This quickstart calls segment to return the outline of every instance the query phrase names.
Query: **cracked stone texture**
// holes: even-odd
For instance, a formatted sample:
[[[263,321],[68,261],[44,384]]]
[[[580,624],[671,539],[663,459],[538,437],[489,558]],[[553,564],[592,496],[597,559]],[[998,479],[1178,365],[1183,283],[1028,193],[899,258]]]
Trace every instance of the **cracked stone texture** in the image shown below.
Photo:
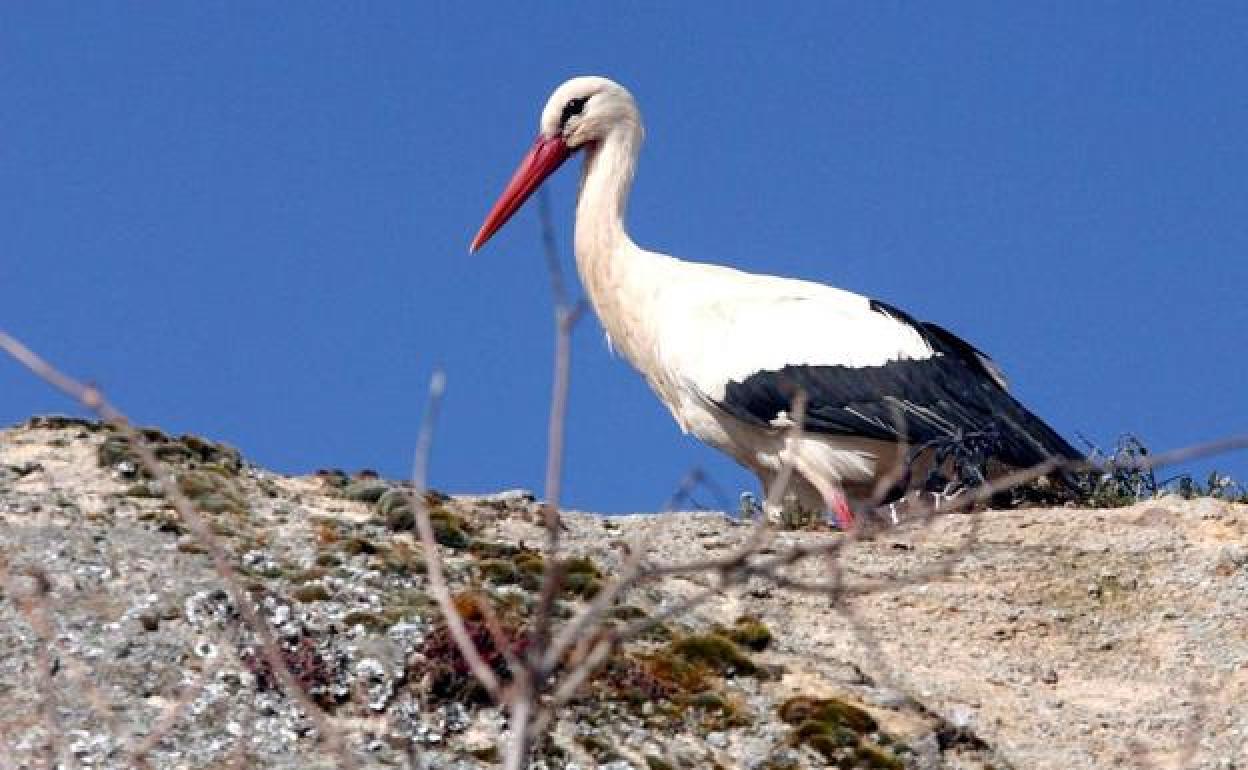
[[[846,543],[836,560],[806,560],[784,574],[805,581],[841,580],[848,593],[838,598],[783,589],[760,576],[722,590],[679,622],[691,633],[754,615],[773,630],[775,642],[753,658],[778,673],[769,679],[729,675],[721,689],[742,707],[746,724],[710,730],[689,719],[687,729],[655,728],[643,709],[581,702],[567,709],[551,733],[556,750],[533,767],[646,769],[648,756],[678,767],[768,768],[832,766],[808,748],[792,745],[792,728],[777,717],[777,704],[794,695],[834,697],[867,709],[910,768],[1248,768],[1248,506],[1164,498],[1114,510],[1033,509],[938,517]],[[151,767],[332,767],[311,723],[274,685],[208,557],[134,465],[113,451],[111,432],[87,421],[37,417],[0,437],[0,767],[123,767],[141,746]],[[329,707],[360,766],[496,767],[491,752],[506,731],[505,714],[494,708],[432,701],[404,668],[437,620],[410,533],[390,530],[374,508],[388,483],[366,477],[335,486],[333,473],[289,478],[248,465],[212,442],[181,442],[152,434],[207,512],[256,606],[313,683],[308,694]],[[725,555],[751,531],[713,512],[610,517],[567,512],[566,546],[613,571],[629,544],[648,534],[649,560],[659,563]],[[446,506],[477,523],[477,538],[534,545],[543,541],[531,495],[512,493],[448,500]],[[709,574],[666,579],[631,591],[627,601],[655,612],[716,584]],[[473,581],[473,560],[461,550],[445,548],[449,573],[458,586]],[[782,532],[768,548],[843,539],[835,532]]]

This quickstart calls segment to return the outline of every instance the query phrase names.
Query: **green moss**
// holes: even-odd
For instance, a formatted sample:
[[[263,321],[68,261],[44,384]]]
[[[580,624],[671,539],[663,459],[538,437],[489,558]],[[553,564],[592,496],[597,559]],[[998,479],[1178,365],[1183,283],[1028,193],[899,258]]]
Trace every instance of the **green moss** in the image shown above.
[[[725,629],[721,631],[725,636],[742,647],[755,651],[761,651],[767,647],[773,639],[772,631],[756,617],[746,615],[739,618],[731,629]]]
[[[669,642],[676,636],[667,624],[660,622],[656,622],[650,624],[636,636],[637,639],[655,642]]]
[[[123,461],[136,461],[130,450],[129,442],[122,436],[113,435],[106,438],[97,448],[97,463],[99,467],[110,468]]]
[[[374,631],[384,631],[396,622],[384,614],[360,610],[347,613],[343,619],[343,624],[349,627],[359,625]]]
[[[246,500],[231,480],[218,473],[202,470],[194,470],[178,473],[177,484],[182,493],[193,502],[199,511],[212,514],[230,513],[241,515],[248,511]]]
[[[327,588],[323,585],[316,583],[310,583],[298,587],[292,593],[293,598],[300,602],[306,603],[316,601],[328,601],[331,597]]]
[[[460,549],[468,547],[472,540],[467,534],[464,520],[460,517],[440,509],[436,509],[430,512],[430,518],[434,531],[436,541],[441,545],[455,549]]]
[[[409,491],[401,488],[391,488],[379,497],[376,503],[376,513],[385,521],[387,526],[396,531],[408,531],[414,529],[415,521]]]
[[[500,763],[500,755],[496,746],[489,746],[472,750],[465,753],[479,761],[494,764]]]
[[[220,494],[211,494],[200,498],[195,501],[197,509],[202,512],[216,514],[231,513],[241,515],[245,510],[245,504],[239,499],[233,498]]]
[[[158,531],[181,535],[190,532],[177,513],[171,509],[161,509],[161,510],[145,512],[139,515],[139,520],[153,523]]]
[[[602,588],[601,580],[595,576],[579,572],[565,574],[560,586],[561,593],[587,599],[596,596]]]
[[[503,559],[486,559],[477,563],[476,567],[486,581],[494,584],[505,585],[517,583],[520,578],[520,573],[511,561]]]
[[[431,491],[427,491],[424,498],[437,541],[444,546],[458,549],[467,547],[472,543],[467,534],[475,529],[462,517],[441,506],[447,499],[438,493]],[[412,491],[405,488],[390,488],[377,498],[375,511],[383,520],[388,528],[395,531],[413,531],[417,530],[415,512],[412,503]]]
[[[660,723],[682,718],[681,714],[691,709],[697,713],[699,721],[705,729],[720,729],[745,723],[742,709],[717,689],[720,675],[727,673],[743,673],[753,669],[753,665],[735,645],[721,637],[710,638],[694,636],[681,638],[656,651],[645,653],[625,652],[609,661],[598,680],[597,691],[602,697],[634,704],[668,702],[676,709],[672,715],[659,715]]]
[[[159,444],[152,448],[153,454],[162,461],[168,463],[177,463],[189,461],[194,455],[191,449],[183,444],[173,443]]]
[[[619,620],[628,621],[640,619],[648,616],[648,613],[643,609],[630,605],[618,605],[611,608],[608,613],[610,617]]]
[[[126,496],[141,498],[159,498],[163,496],[151,482],[139,482],[128,487],[125,493]]]
[[[187,435],[174,439],[156,429],[145,428],[139,430],[144,441],[159,461],[179,467],[201,467],[214,466],[226,475],[236,475],[242,467],[243,461],[238,450],[223,444],[208,441],[199,437]],[[97,448],[97,462],[100,467],[112,467],[125,460],[133,463],[138,467],[140,463],[127,438],[121,435],[113,434],[106,438]]]
[[[516,570],[520,577],[520,582],[525,589],[534,590],[540,587],[541,578],[545,569],[543,557],[538,552],[526,550],[516,556],[514,562]]]
[[[796,759],[772,757],[765,760],[763,764],[757,766],[755,770],[800,770],[800,764]]]
[[[670,648],[673,653],[692,663],[700,663],[721,674],[733,673],[749,675],[757,672],[757,667],[733,641],[720,634],[708,634],[683,637],[672,642]]]
[[[879,747],[868,744],[862,744],[855,750],[855,758],[860,766],[864,766],[870,770],[903,770],[906,764],[895,755]]]
[[[871,770],[901,770],[906,764],[889,750],[863,738],[868,734],[878,734],[880,743],[892,743],[892,737],[878,733],[878,724],[865,710],[836,698],[817,698],[798,696],[785,701],[779,708],[779,714],[784,721],[796,726],[789,738],[790,745],[804,745],[820,753],[829,761],[836,761],[838,767],[856,767]]]
[[[813,720],[819,722],[845,726],[859,733],[869,733],[878,729],[877,723],[865,710],[835,698],[818,699],[805,696],[797,696],[787,700],[778,708],[781,719],[791,724],[799,724]]]
[[[670,763],[659,757],[651,755],[647,755],[645,758],[648,770],[675,770],[675,767]]]
[[[501,610],[506,616],[518,622],[531,613],[535,600],[531,595],[519,592],[513,592],[494,597],[495,606]]]
[[[416,549],[403,542],[397,542],[381,556],[381,567],[390,574],[406,576],[417,574],[425,574],[427,570],[427,565]]]
[[[561,583],[561,592],[568,597],[593,598],[602,588],[602,573],[595,563],[587,557],[573,557],[562,562],[563,572],[563,579]]]
[[[441,545],[455,549],[468,548],[472,542],[468,534],[472,529],[463,517],[455,514],[444,508],[434,507],[429,510],[429,516],[436,540]],[[409,493],[403,490],[392,489],[379,499],[377,509],[389,529],[396,531],[417,531],[415,514],[412,508]]]
[[[378,503],[392,489],[388,483],[375,479],[360,479],[348,483],[341,493],[345,499],[359,502],[372,503]]]
[[[370,555],[378,553],[381,549],[377,544],[363,537],[354,536],[343,540],[341,546],[342,552],[348,555],[353,556],[363,554]]]
[[[487,559],[482,563],[488,579],[499,584],[517,584],[529,591],[540,590],[545,571],[545,561],[540,553],[530,550],[521,550],[509,559]],[[589,559],[582,556],[563,560],[560,584],[560,598],[592,598],[602,589],[601,570]]]
[[[218,492],[221,486],[218,479],[214,476],[200,472],[192,472],[179,475],[177,482],[179,489],[187,496],[193,499]]]
[[[726,711],[730,709],[727,701],[720,693],[713,691],[705,691],[693,695],[686,701],[688,705],[699,708]]]
[[[751,722],[746,715],[746,710],[741,702],[715,690],[708,690],[677,699],[686,714],[693,713],[697,718],[701,728],[707,730],[721,730],[733,727],[747,726]]]
[[[817,742],[826,747],[836,748],[857,746],[859,738],[858,734],[852,730],[836,724],[812,719],[800,723],[793,732],[792,736],[797,743],[812,745]]]
[[[332,468],[330,469],[320,469],[315,472],[315,475],[324,485],[332,490],[345,488],[350,480],[347,474],[341,469]]]
[[[419,611],[410,606],[392,606],[383,610],[378,614],[379,624],[376,628],[378,630],[387,629],[413,616],[418,616],[422,614],[422,610],[427,610],[427,607],[422,607]]]
[[[615,749],[613,743],[603,737],[595,735],[580,735],[576,740],[600,763],[613,761],[619,757]]]
[[[602,576],[601,572],[591,559],[587,557],[576,557],[565,560],[563,564],[564,573],[568,575],[576,574],[579,575],[586,575],[597,578]]]
[[[640,670],[638,678],[640,687],[637,691],[643,694],[648,691],[677,694],[702,691],[710,687],[711,671],[704,663],[690,661],[674,653],[668,648],[639,658]]]
[[[500,559],[513,557],[523,552],[520,547],[506,543],[486,541],[474,539],[468,547],[469,552],[481,559]]]
[[[94,433],[110,427],[100,421],[85,418],[54,414],[52,415],[36,415],[31,417],[25,422],[25,426],[32,429],[61,430],[76,428],[87,432]]]
[[[192,451],[193,456],[203,463],[208,464],[215,464],[236,475],[242,468],[243,462],[240,452],[234,448],[222,443],[209,441],[192,435],[183,435],[177,440]]]
[[[324,566],[315,566],[292,574],[289,577],[292,582],[299,583],[306,583],[321,579],[329,574],[329,570]]]

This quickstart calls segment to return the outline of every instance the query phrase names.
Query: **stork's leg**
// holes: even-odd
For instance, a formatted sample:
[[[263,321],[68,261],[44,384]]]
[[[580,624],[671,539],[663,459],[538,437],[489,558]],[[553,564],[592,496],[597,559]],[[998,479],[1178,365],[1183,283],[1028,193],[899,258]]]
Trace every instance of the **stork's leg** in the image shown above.
[[[888,504],[888,510],[891,523],[895,526],[900,525],[900,516],[896,501],[895,501]]]
[[[788,487],[781,491],[775,490],[776,476],[760,476],[767,494],[764,512],[769,522],[799,528],[818,519],[826,511],[831,511],[839,528],[846,529],[853,525],[855,517],[844,491],[838,485],[828,484],[824,493],[801,473],[794,473],[790,478]]]
[[[764,514],[763,506],[760,505],[755,495],[748,491],[744,491],[740,494],[738,511],[740,519],[747,520],[753,520]]]
[[[855,517],[843,490],[838,486],[833,486],[828,493],[828,503],[836,519],[839,529],[847,531],[854,525]]]
[[[776,474],[769,470],[755,467],[753,469],[759,480],[763,498],[761,502],[752,495],[749,495],[754,511],[764,517],[767,522],[773,524],[779,524],[783,522],[783,510],[781,506],[773,505],[772,501],[780,498],[773,488],[777,480]],[[747,493],[742,493],[742,511],[744,516],[744,506]]]
[[[803,473],[795,479],[795,486],[803,506],[808,510],[832,513],[836,524],[841,530],[847,530],[853,526],[855,518],[844,487],[840,482],[818,476]]]
[[[786,519],[786,510],[783,502],[777,503],[773,502],[778,498],[783,500],[783,496],[774,493],[769,486],[764,486],[764,492],[765,498],[761,507],[762,513],[768,523],[775,525],[782,525]]]
[[[801,521],[803,511],[796,495],[791,488],[779,492],[773,488],[774,478],[765,483],[764,489],[765,499],[759,509],[765,517],[768,523],[782,527],[791,526]]]

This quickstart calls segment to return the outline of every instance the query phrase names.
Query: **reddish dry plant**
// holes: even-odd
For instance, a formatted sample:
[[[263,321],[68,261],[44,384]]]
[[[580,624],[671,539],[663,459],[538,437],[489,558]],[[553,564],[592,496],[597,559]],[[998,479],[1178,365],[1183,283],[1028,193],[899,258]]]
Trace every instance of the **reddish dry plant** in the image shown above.
[[[490,696],[474,675],[472,667],[443,619],[425,638],[408,670],[408,680],[419,682],[435,697],[479,704],[492,702]],[[497,619],[497,626],[492,629],[478,597],[470,594],[458,594],[453,600],[455,609],[462,619],[465,628],[483,661],[504,685],[511,681],[512,675],[509,659],[523,658],[532,644],[531,631],[511,613],[505,613]]]
[[[281,644],[282,660],[297,684],[310,699],[323,709],[330,712],[346,700],[346,695],[339,692],[335,685],[343,679],[345,673],[343,662],[327,645],[320,644],[312,637],[302,636],[297,641]],[[266,658],[253,648],[247,648],[240,653],[240,660],[255,678],[257,692],[282,691],[281,683]]]

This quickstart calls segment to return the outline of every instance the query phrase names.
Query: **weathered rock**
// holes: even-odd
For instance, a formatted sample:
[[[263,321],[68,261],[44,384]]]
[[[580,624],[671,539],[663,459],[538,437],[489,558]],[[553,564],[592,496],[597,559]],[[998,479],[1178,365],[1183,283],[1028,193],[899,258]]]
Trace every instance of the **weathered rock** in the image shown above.
[[[839,544],[834,557],[802,560],[784,574],[805,584],[837,579],[837,597],[794,592],[760,576],[719,589],[712,575],[671,576],[630,592],[611,615],[618,625],[637,621],[711,588],[712,600],[651,630],[631,655],[670,654],[620,675],[632,687],[671,687],[645,677],[660,673],[709,690],[628,701],[617,691],[593,689],[563,712],[535,767],[816,768],[831,760],[880,767],[1094,768],[1131,765],[1141,753],[1190,757],[1190,768],[1226,767],[1243,757],[1248,729],[1248,639],[1241,633],[1248,608],[1248,507],[1172,497],[1115,510],[1031,509],[904,523],[883,538],[852,540],[831,532],[783,532],[767,547],[772,557],[796,545]],[[507,733],[506,715],[489,706],[440,701],[421,688],[445,637],[429,595],[408,495],[400,484],[360,475],[285,477],[246,467],[237,452],[208,441],[144,431],[185,492],[197,503],[239,579],[243,595],[231,598],[203,545],[133,464],[133,450],[113,432],[87,420],[42,418],[0,433],[0,650],[0,754],[19,766],[41,764],[50,747],[83,766],[117,767],[181,698],[187,701],[146,759],[159,769],[228,764],[242,745],[248,767],[332,767],[311,721],[286,697],[254,634],[242,625],[237,600],[249,602],[273,628],[282,659],[309,695],[340,725],[359,766],[395,766],[411,750],[430,767],[494,768]],[[454,590],[470,585],[510,607],[531,608],[544,568],[531,494],[512,492],[473,498],[427,497]],[[563,512],[568,571],[584,584],[555,603],[566,616],[620,571],[627,544],[648,532],[651,565],[723,556],[752,535],[752,525],[730,525],[721,514],[601,517]],[[810,712],[781,709],[801,696]],[[52,676],[40,678],[46,650]]]

